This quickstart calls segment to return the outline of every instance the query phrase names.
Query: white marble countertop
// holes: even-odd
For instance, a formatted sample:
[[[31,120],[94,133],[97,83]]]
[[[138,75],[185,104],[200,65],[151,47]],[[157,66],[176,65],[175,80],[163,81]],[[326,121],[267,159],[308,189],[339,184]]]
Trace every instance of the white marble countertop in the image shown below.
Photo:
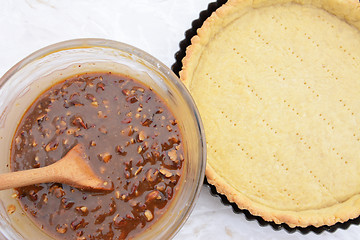
[[[38,49],[57,42],[77,38],[105,38],[124,42],[144,50],[151,54],[170,67],[175,62],[174,55],[179,49],[178,43],[184,39],[184,32],[191,27],[192,21],[198,18],[200,11],[206,9],[211,0],[77,0],[2,0],[0,7],[0,77],[16,63],[26,56]],[[304,235],[297,232],[290,234],[283,230],[275,232],[270,226],[262,227],[255,221],[248,221],[243,214],[235,214],[230,207],[223,205],[218,198],[211,196],[207,187],[203,187],[200,197],[195,208],[187,222],[176,236],[175,240],[186,239],[263,239],[267,240],[274,239],[360,239],[360,226],[352,226],[346,230],[339,229],[334,233],[324,232],[319,235],[312,233]]]

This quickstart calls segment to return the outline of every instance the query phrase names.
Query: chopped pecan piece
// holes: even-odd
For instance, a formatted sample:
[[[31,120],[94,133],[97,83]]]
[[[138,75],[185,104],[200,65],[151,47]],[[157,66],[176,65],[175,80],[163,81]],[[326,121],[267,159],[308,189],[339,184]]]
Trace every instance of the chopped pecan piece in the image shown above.
[[[64,209],[69,209],[74,205],[74,201],[71,200],[66,198],[62,198],[61,201],[62,205]]]
[[[154,182],[156,179],[158,175],[159,171],[157,169],[155,170],[152,168],[150,168],[146,173],[146,180],[150,182]]]
[[[161,174],[163,174],[166,178],[170,178],[173,174],[168,170],[164,168],[162,168],[159,170]]]
[[[122,146],[118,145],[118,147],[117,145],[115,149],[116,151],[119,155],[126,156],[127,153]]]
[[[51,141],[46,145],[45,149],[47,152],[56,150],[59,144],[57,141],[53,140]]]
[[[105,86],[104,83],[100,82],[98,83],[97,83],[96,88],[97,92],[100,88],[103,92],[105,90]]]
[[[67,227],[68,229],[67,224],[59,225],[59,223],[56,227],[56,231],[59,233],[63,234],[67,232]]]
[[[150,210],[146,210],[144,213],[144,214],[147,219],[147,221],[151,221],[153,219],[153,215]]]
[[[143,167],[141,165],[136,171],[134,174],[136,176],[137,175],[142,171]]]
[[[150,125],[153,121],[149,120],[151,119],[146,119],[143,123],[142,121],[142,125],[145,126],[149,127]]]
[[[80,206],[82,207],[77,207],[75,208],[77,212],[81,214],[83,216],[87,216],[89,212],[88,208],[85,206]]]
[[[77,116],[72,120],[72,123],[74,126],[81,127],[85,129],[87,129],[87,125],[85,124],[83,119],[81,118],[83,117]]]
[[[16,209],[15,205],[11,204],[10,204],[7,209],[7,212],[10,214],[14,213]]]
[[[139,134],[138,138],[140,142],[144,141],[146,139],[146,135],[144,131],[140,131]]]
[[[86,94],[85,97],[87,99],[93,102],[97,99],[93,96],[95,95],[90,94]]]
[[[170,159],[171,160],[175,162],[177,159],[177,154],[176,150],[172,150],[168,152],[168,155]]]
[[[71,229],[76,230],[77,230],[86,226],[87,224],[83,218],[81,219],[76,218],[75,220],[71,222],[71,226],[70,224]]]
[[[115,191],[115,195],[116,199],[120,199],[121,196],[119,191]]]
[[[106,163],[110,161],[112,157],[113,156],[109,153],[102,153],[98,155],[100,159]]]
[[[122,92],[125,96],[128,96],[130,94],[130,90],[128,89],[123,89]]]
[[[154,190],[149,193],[147,195],[145,199],[146,203],[150,202],[157,199],[161,199],[161,196],[159,191],[155,190]]]

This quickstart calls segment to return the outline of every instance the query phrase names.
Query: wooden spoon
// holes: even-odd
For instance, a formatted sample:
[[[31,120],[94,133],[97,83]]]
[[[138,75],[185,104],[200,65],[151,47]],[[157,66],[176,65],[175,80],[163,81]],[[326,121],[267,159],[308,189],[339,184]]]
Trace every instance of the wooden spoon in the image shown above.
[[[84,147],[80,144],[78,144],[70,150],[62,159],[50,165],[45,167],[15,172],[0,174],[0,190],[25,186],[42,183],[55,182],[67,184],[71,186],[85,190],[113,190],[113,186],[107,182],[105,182],[96,175],[88,164],[88,160],[86,155],[84,152]]]

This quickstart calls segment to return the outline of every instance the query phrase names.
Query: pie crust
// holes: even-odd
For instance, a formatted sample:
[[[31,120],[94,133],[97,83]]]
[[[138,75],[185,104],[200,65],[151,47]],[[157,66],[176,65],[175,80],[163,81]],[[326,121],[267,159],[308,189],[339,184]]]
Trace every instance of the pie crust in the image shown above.
[[[261,216],[264,220],[287,224],[291,227],[321,226],[344,222],[360,215],[360,33],[360,3],[355,0],[229,0],[206,20],[187,48],[180,77],[191,93],[199,109],[205,128],[208,155],[206,173],[208,181],[215,186],[218,192],[226,195],[229,201],[234,202],[242,209],[247,209],[254,215]]]

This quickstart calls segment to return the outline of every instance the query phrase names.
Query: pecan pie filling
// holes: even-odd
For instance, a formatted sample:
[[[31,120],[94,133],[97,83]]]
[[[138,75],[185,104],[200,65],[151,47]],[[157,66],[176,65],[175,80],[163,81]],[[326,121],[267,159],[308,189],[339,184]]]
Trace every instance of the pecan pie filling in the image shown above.
[[[85,146],[93,171],[103,179],[113,184],[114,190],[110,192],[97,192],[85,191],[62,184],[54,183],[34,185],[17,189],[20,203],[32,220],[48,234],[58,239],[118,239],[131,238],[145,231],[166,211],[178,189],[183,168],[184,154],[179,127],[176,119],[163,100],[149,87],[129,77],[109,72],[98,72],[77,75],[53,86],[42,94],[29,108],[20,122],[14,137],[11,152],[11,169],[16,171],[47,166],[60,159],[79,142]]]

